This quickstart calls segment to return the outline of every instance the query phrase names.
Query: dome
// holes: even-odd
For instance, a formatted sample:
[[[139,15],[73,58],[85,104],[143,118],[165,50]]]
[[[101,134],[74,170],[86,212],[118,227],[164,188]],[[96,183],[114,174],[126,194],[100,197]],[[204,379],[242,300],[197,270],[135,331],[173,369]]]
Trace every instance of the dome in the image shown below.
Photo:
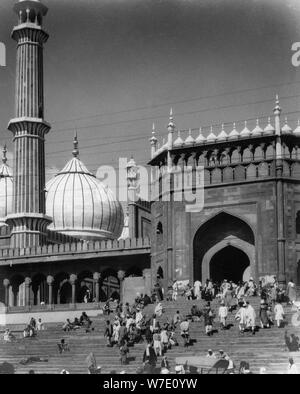
[[[220,133],[218,134],[217,139],[219,141],[223,141],[227,139],[228,137],[228,136],[224,129],[224,124],[222,124],[222,128]]]
[[[10,168],[6,163],[7,161],[6,155],[7,151],[5,146],[3,152],[2,164],[0,167],[0,226],[5,225],[5,217],[12,213],[13,189],[13,183],[12,172]]]
[[[187,138],[186,138],[184,143],[187,145],[191,145],[195,143],[195,141],[193,137],[192,138],[192,133],[191,129],[189,129],[189,133]]]
[[[180,136],[180,130],[178,130],[178,136],[176,140],[175,140],[173,145],[175,146],[173,147],[178,147],[183,145],[184,143],[184,142]]]
[[[46,214],[51,217],[53,221],[48,227],[49,230],[86,240],[113,239],[119,238],[122,232],[124,221],[123,209],[120,203],[116,198],[110,189],[97,179],[85,166],[78,158],[77,139],[75,136],[74,144],[73,157],[60,172],[46,184]]]
[[[206,139],[203,135],[202,133],[202,129],[200,126],[199,130],[199,134],[198,137],[197,137],[195,142],[198,143],[205,143]]]

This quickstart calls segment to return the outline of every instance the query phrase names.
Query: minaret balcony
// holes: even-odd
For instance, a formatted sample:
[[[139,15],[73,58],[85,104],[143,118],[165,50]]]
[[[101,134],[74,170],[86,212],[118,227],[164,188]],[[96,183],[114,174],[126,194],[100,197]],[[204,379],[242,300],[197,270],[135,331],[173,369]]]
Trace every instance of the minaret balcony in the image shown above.
[[[17,118],[11,119],[8,125],[8,129],[13,133],[15,137],[18,136],[24,136],[26,135],[42,137],[49,132],[51,128],[50,124],[41,118],[24,117]]]

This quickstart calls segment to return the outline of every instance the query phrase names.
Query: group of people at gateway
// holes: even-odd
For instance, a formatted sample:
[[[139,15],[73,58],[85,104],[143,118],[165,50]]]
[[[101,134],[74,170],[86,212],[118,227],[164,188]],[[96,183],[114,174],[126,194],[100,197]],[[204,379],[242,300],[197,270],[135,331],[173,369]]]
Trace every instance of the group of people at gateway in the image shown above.
[[[284,328],[286,324],[283,303],[292,304],[296,301],[296,287],[291,279],[285,291],[274,278],[266,284],[262,281],[257,285],[252,277],[247,282],[236,284],[225,279],[219,284],[214,284],[211,280],[207,280],[203,286],[200,281],[196,281],[193,286],[187,285],[180,288],[176,282],[172,285],[172,292],[168,291],[166,298],[161,285],[157,282],[152,295],[151,300],[155,302],[153,313],[150,317],[144,313],[144,308],[149,302],[148,295],[144,304],[144,296],[138,294],[133,305],[117,303],[115,310],[111,311],[107,303],[104,312],[111,318],[106,320],[104,334],[108,347],[118,346],[120,353],[120,361],[122,365],[127,364],[131,346],[137,343],[144,342],[145,348],[142,359],[143,364],[138,373],[152,373],[157,370],[158,357],[161,357],[161,373],[168,373],[170,364],[167,358],[167,350],[182,343],[184,347],[189,347],[193,342],[190,336],[190,322],[200,322],[203,318],[205,334],[210,336],[219,331],[230,329],[231,325],[227,324],[228,313],[233,313],[241,334],[249,331],[253,336],[260,329],[266,329],[271,327]],[[164,313],[164,300],[176,300],[178,296],[182,296],[189,300],[204,299],[204,305],[201,309],[195,304],[183,316],[178,309],[172,318],[161,319]],[[285,331],[286,345],[290,351],[299,351],[299,339],[294,335],[289,336]],[[257,313],[248,298],[253,296],[260,296],[260,305],[258,314],[260,327],[256,327]],[[218,356],[229,361],[228,371],[232,371],[234,364],[228,355],[222,351]],[[240,371],[249,371],[247,362]],[[214,299],[218,301],[214,304],[217,310],[211,308]],[[291,370],[296,371],[296,365],[292,365]],[[210,356],[211,350],[209,350],[208,357]],[[179,366],[176,367],[179,372]]]

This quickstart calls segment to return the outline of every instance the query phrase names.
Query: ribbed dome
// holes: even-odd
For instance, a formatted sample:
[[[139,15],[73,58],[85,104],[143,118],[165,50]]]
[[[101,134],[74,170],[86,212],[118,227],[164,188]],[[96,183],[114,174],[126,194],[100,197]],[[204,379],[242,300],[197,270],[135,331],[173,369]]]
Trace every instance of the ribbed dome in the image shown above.
[[[77,157],[78,153],[77,146],[77,139],[75,139],[74,146],[73,157],[59,173],[47,183],[46,188],[47,192],[46,199],[46,214],[54,219],[48,229],[71,236],[86,240],[107,239],[116,239],[121,235],[124,223],[124,218],[122,206],[116,198],[110,189],[97,179],[85,166]]]
[[[0,226],[6,225],[5,224],[4,218],[8,215],[12,213],[13,189],[13,185],[12,172],[10,168],[6,163],[7,161],[6,155],[7,151],[5,146],[3,152],[2,164],[0,167]]]

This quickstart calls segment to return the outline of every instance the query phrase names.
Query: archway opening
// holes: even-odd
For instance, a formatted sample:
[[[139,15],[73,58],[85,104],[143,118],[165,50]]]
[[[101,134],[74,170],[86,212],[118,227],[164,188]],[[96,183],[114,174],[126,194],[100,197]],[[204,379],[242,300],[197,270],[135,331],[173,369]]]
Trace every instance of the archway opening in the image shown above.
[[[246,279],[245,276],[249,272],[248,267],[250,266],[250,262],[248,257],[246,253],[239,249],[235,247],[231,246],[227,246],[216,253],[212,258],[210,262],[210,274],[211,278],[214,282],[219,283],[223,280],[226,279],[235,283],[237,283]]]
[[[105,271],[101,274],[102,280],[100,291],[100,301],[105,301],[111,298],[116,299],[120,299],[120,283],[118,277],[117,279],[117,274],[114,270],[110,269],[109,269]]]
[[[60,303],[63,304],[71,303],[72,301],[72,289],[71,285],[68,280],[65,280],[61,286],[60,289]]]
[[[46,303],[47,301],[47,283],[45,275],[41,274],[37,274],[32,278],[31,295],[31,300],[33,301],[33,305],[38,305],[42,302]]]
[[[251,267],[255,266],[255,257],[254,253],[255,247],[255,239],[254,234],[250,226],[240,218],[225,212],[221,212],[210,219],[201,226],[196,233],[194,238],[193,245],[194,254],[193,258],[194,262],[194,279],[198,279],[204,281],[211,275],[210,263],[213,255],[230,244],[233,247],[235,247],[240,250],[245,250],[251,261]],[[224,258],[226,261],[230,260],[225,252],[224,253]],[[246,265],[249,266],[249,260]]]
[[[94,295],[94,283],[93,276],[92,272],[88,271],[82,271],[78,276],[77,282],[76,285],[76,295],[77,302],[81,303],[85,301],[92,302]]]

